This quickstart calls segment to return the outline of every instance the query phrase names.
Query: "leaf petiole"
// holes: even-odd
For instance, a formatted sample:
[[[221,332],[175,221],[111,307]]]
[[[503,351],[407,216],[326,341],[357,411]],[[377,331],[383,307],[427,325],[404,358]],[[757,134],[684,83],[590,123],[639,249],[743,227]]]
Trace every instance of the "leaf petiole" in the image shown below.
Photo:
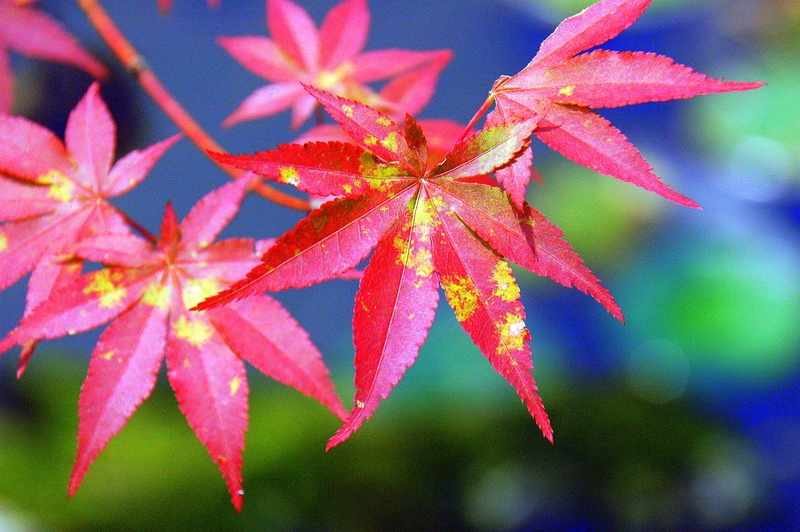
[[[467,125],[459,140],[460,141],[464,139],[471,133],[479,119],[487,112],[489,108],[495,101],[495,95],[493,91],[489,93],[486,99],[481,106],[476,112],[471,119]]]

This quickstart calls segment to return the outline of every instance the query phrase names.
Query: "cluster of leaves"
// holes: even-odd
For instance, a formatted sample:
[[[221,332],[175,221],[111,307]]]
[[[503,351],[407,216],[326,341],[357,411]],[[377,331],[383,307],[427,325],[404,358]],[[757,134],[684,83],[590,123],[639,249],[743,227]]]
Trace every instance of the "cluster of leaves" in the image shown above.
[[[319,29],[303,9],[289,0],[267,0],[267,25],[271,36],[222,37],[219,42],[244,67],[271,82],[248,97],[224,123],[230,125],[291,109],[295,128],[307,120],[319,104],[337,124],[318,124],[296,142],[251,155],[209,154],[219,162],[246,171],[245,175],[205,195],[180,224],[168,204],[156,238],[107,201],[136,187],[178,135],[113,162],[115,126],[95,83],[70,115],[63,142],[52,133],[22,117],[0,114],[0,290],[31,272],[26,310],[18,326],[0,342],[0,353],[21,345],[20,376],[39,341],[70,335],[109,323],[94,349],[79,401],[78,451],[68,493],[75,493],[93,460],[152,391],[163,358],[182,412],[222,473],[237,509],[242,505],[241,465],[247,419],[247,381],[243,362],[319,401],[344,422],[327,447],[342,443],[370,417],[415,360],[433,322],[440,286],[461,325],[495,369],[513,386],[547,439],[554,435],[532,374],[532,356],[519,289],[508,261],[590,295],[621,321],[623,312],[562,236],[561,231],[524,200],[533,171],[530,139],[533,134],[571,160],[659,194],[684,206],[698,205],[667,187],[622,133],[591,109],[757,88],[761,83],[723,82],[652,53],[590,50],[615,36],[641,16],[651,0],[602,0],[560,24],[521,73],[498,78],[474,124],[494,101],[496,105],[480,131],[445,120],[417,121],[412,117],[428,103],[450,52],[363,51],[370,19],[365,0],[345,0],[332,9]],[[349,413],[334,392],[320,353],[288,312],[262,292],[304,287],[349,273],[373,252],[360,280],[354,309],[355,404]],[[262,178],[291,185],[325,202],[275,241],[214,240],[237,212],[247,190]],[[24,1],[0,0],[0,45],[39,57],[72,62],[101,78],[106,71],[51,20]],[[6,59],[0,54],[0,112],[10,110],[12,82]],[[84,273],[86,261],[101,266]],[[386,79],[379,91],[368,84]]]

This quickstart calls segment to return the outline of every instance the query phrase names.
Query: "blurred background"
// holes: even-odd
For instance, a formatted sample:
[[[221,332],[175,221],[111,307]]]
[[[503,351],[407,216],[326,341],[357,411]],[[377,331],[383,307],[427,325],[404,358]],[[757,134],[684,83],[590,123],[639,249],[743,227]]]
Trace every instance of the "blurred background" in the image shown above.
[[[183,530],[487,530],[685,530],[718,531],[800,529],[800,149],[800,3],[794,0],[655,0],[643,18],[604,48],[655,51],[715,77],[769,83],[757,91],[638,106],[602,112],[635,143],[668,184],[702,204],[705,210],[691,210],[570,163],[541,144],[534,144],[535,163],[546,182],[530,187],[529,201],[555,223],[619,301],[628,322],[622,326],[589,297],[517,269],[532,335],[536,378],[555,430],[555,446],[546,442],[509,385],[491,369],[444,305],[417,362],[369,422],[347,442],[326,454],[322,450],[339,423],[319,404],[252,372],[250,424],[245,455],[245,508],[240,516],[233,511],[221,476],[179,412],[165,378],[94,464],[75,498],[65,499],[75,446],[77,398],[97,332],[57,342],[43,342],[21,382],[15,379],[16,352],[0,358],[0,531]],[[217,10],[200,0],[175,0],[171,13],[159,16],[155,0],[106,0],[107,9],[175,96],[230,152],[253,152],[293,140],[288,113],[222,130],[218,124],[263,81],[243,69],[215,43],[216,37],[266,33],[264,0],[224,0]],[[455,55],[422,117],[468,121],[498,76],[522,70],[558,22],[590,4],[588,0],[407,0],[403,2],[372,0],[372,32],[367,48],[452,49]],[[119,125],[119,154],[159,141],[177,130],[121,69],[73,2],[43,0],[39,6],[60,20],[115,72],[102,91]],[[306,328],[325,356],[345,405],[353,402],[351,321],[355,281],[336,281],[277,295]],[[168,199],[182,218],[199,198],[227,178],[185,140],[170,150],[143,184],[116,203],[155,233]],[[67,115],[91,82],[77,69],[11,56],[19,85],[15,111],[62,134]],[[275,237],[293,225],[302,215],[252,196],[223,236]],[[24,281],[0,294],[2,332],[12,329],[23,310]],[[304,0],[302,4],[319,23],[334,0]]]

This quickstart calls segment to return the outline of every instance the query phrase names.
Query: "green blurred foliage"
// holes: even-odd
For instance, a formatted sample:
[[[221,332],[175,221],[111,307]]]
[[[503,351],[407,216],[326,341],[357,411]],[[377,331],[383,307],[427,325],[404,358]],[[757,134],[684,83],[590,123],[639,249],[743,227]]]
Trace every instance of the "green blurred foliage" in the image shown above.
[[[716,519],[713,508],[685,494],[717,479],[720,459],[742,480],[722,503],[736,503],[747,514],[758,492],[758,473],[746,444],[724,427],[703,421],[683,402],[657,407],[627,391],[621,383],[577,389],[565,381],[545,397],[555,422],[557,446],[548,444],[512,393],[487,404],[446,389],[430,388],[421,408],[415,390],[392,398],[396,407],[385,410],[349,441],[326,455],[323,444],[338,424],[322,407],[292,391],[252,378],[251,423],[245,460],[245,510],[238,516],[231,508],[220,476],[180,415],[170,391],[161,385],[95,463],[78,494],[70,501],[65,495],[74,443],[77,392],[86,362],[53,352],[40,354],[15,392],[22,411],[1,414],[0,467],[5,475],[0,487],[0,513],[10,510],[29,524],[28,530],[94,531],[107,530],[330,530],[353,531],[412,530],[504,530],[565,515],[579,523],[582,515],[603,514],[618,529],[666,530],[665,523],[683,525]],[[715,449],[730,448],[731,463]]]
[[[716,98],[703,98],[691,103],[695,111],[691,120],[697,124],[714,124],[714,127],[695,128],[694,134],[709,152],[730,163],[732,171],[751,181],[761,181],[765,185],[783,185],[800,181],[800,107],[797,102],[800,86],[800,64],[797,60],[799,50],[786,50],[768,57],[756,67],[738,70],[733,76],[740,75],[767,80],[768,85],[750,94],[731,94],[724,102]]]
[[[734,174],[746,174],[746,178],[738,180],[764,181],[766,185],[796,185],[800,177],[800,107],[797,102],[800,85],[800,65],[797,60],[800,49],[800,4],[794,0],[761,0],[747,3],[748,9],[743,11],[719,9],[721,30],[733,41],[747,45],[758,44],[754,56],[746,61],[731,61],[726,67],[732,80],[738,75],[766,81],[767,85],[746,97],[742,94],[731,94],[726,99],[704,98],[693,100],[689,106],[692,110],[691,119],[695,124],[714,124],[714,127],[694,127],[695,138],[702,143],[707,151],[728,162]]]
[[[765,241],[754,230],[731,235],[723,230],[675,240],[644,261],[634,263],[626,276],[627,281],[619,296],[630,317],[629,324],[638,337],[668,341],[687,356],[698,372],[715,374],[755,387],[789,378],[800,364],[800,328],[800,267],[797,254],[788,244],[773,236]],[[769,225],[761,223],[760,230],[768,229]]]

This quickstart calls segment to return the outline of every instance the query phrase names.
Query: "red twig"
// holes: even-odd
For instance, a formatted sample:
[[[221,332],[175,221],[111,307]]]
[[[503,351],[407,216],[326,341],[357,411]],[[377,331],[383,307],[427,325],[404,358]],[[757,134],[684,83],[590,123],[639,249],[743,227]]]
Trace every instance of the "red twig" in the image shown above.
[[[161,83],[143,58],[124,36],[98,0],[75,0],[89,20],[126,69],[131,72],[143,88],[184,134],[206,155],[208,151],[219,152],[226,151],[202,128]],[[252,186],[253,190],[266,198],[284,206],[300,210],[311,210],[308,201],[287,194],[259,181]],[[242,175],[241,171],[221,165],[214,162],[234,179]]]

